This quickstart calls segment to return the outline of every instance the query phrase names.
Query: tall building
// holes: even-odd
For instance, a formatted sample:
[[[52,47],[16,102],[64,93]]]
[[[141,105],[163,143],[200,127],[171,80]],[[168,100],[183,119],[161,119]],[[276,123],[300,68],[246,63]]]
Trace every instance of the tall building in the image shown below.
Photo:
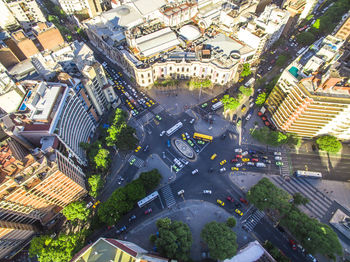
[[[99,118],[97,113],[88,96],[86,96],[84,87],[78,79],[73,78],[62,72],[58,77],[61,82],[25,81],[21,82],[21,84],[27,92],[17,113],[11,115],[7,122],[7,128],[4,130],[12,137],[16,137],[21,140],[28,141],[36,147],[40,147],[44,137],[56,137],[59,142],[55,148],[59,148],[62,151],[66,151],[69,157],[76,160],[81,164],[86,165],[87,162],[85,152],[79,145],[82,142],[88,142],[96,129],[97,122]]]
[[[271,120],[276,127],[281,130],[297,134],[302,137],[312,138],[319,135],[328,134],[333,135],[342,140],[350,140],[350,89],[349,74],[343,75],[341,66],[337,63],[341,53],[340,49],[344,43],[341,39],[331,36],[327,36],[322,42],[318,41],[314,43],[313,47],[299,57],[290,65],[286,69],[282,74],[276,85],[270,94],[266,102],[268,111],[271,116]]]
[[[350,12],[346,13],[348,14],[345,14],[342,20],[339,24],[335,29],[334,32],[334,36],[339,38],[345,41],[349,40],[350,38]]]
[[[92,262],[97,260],[103,257],[103,261],[122,261],[145,262],[168,262],[168,259],[151,254],[139,246],[131,242],[108,238],[100,238],[95,242],[85,247],[80,251],[72,258],[71,262],[79,262],[83,261],[88,262]]]
[[[9,9],[7,5],[7,1],[3,0],[0,0],[0,12],[1,16],[0,23],[0,29],[5,30],[11,30],[15,29],[19,27],[19,23],[18,22],[12,13]]]
[[[82,14],[83,13],[88,14],[90,18],[94,17],[102,12],[102,9],[100,0],[57,0],[60,5],[64,11],[68,14],[73,14],[78,13]]]
[[[36,226],[45,225],[51,220],[67,205],[71,202],[77,200],[87,192],[85,188],[84,174],[81,169],[65,156],[52,148],[45,148],[45,151],[36,148],[33,154],[26,154],[25,150],[16,141],[12,140],[6,145],[1,146],[0,151],[0,160],[1,164],[0,175],[1,182],[0,189],[0,259],[14,251],[23,248],[34,234],[39,232]]]
[[[46,22],[46,19],[40,8],[38,4],[35,0],[12,0],[10,1],[6,1],[8,7],[11,11],[13,15],[19,23],[24,30],[28,30],[38,22]],[[0,0],[3,1],[5,0]]]

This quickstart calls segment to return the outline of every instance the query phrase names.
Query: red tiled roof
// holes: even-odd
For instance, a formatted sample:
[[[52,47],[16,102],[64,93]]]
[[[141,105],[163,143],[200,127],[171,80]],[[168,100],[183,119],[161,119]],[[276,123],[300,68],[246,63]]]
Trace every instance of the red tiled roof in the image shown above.
[[[50,124],[25,124],[24,129],[24,131],[38,131],[49,130],[50,126]]]

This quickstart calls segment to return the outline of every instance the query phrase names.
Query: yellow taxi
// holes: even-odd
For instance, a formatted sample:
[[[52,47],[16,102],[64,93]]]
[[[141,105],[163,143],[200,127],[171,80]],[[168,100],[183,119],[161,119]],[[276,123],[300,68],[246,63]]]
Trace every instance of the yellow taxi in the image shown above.
[[[231,167],[231,170],[234,171],[239,171],[239,168],[237,167]]]
[[[214,103],[218,101],[218,99],[216,98],[214,99],[210,102]]]
[[[240,77],[239,82],[241,82],[245,79],[243,78],[241,78]]]
[[[135,150],[135,152],[138,152],[141,148],[141,146],[138,146]]]
[[[150,107],[152,106],[148,103],[150,102],[146,102],[146,104],[149,108]]]
[[[155,104],[153,100],[149,100],[149,102],[152,106],[153,105]]]
[[[227,161],[226,160],[222,160],[220,163],[220,165],[222,165],[226,164]]]
[[[100,203],[99,199],[98,201],[94,203],[93,208],[96,208]]]
[[[217,154],[214,153],[211,157],[211,160],[214,160],[216,158]]]
[[[221,205],[219,206],[224,206],[224,202],[218,199],[217,200],[217,204]]]
[[[184,133],[182,133],[182,139],[185,140],[186,140],[186,137]]]
[[[243,216],[243,212],[241,210],[237,209],[235,209],[235,213],[239,215],[239,216]]]
[[[251,160],[248,158],[242,158],[242,162],[249,162]]]

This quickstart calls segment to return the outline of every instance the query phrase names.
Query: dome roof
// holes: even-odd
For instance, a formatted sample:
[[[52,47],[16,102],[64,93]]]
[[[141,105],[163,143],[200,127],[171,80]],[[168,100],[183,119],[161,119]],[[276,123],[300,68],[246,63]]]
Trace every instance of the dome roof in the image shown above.
[[[130,9],[126,6],[122,6],[120,7],[116,10],[116,11],[118,15],[123,16],[128,15],[130,13]]]
[[[182,36],[187,40],[194,40],[200,37],[201,34],[198,28],[192,25],[184,25],[179,31],[181,36]]]

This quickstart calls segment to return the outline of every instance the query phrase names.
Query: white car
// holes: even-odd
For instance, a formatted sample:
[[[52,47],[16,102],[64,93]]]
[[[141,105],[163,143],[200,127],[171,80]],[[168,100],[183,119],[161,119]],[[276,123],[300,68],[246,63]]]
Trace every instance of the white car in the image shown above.
[[[282,160],[282,157],[278,156],[275,156],[275,160]]]
[[[236,148],[234,151],[237,153],[241,153],[242,151],[242,149],[240,148]]]
[[[164,129],[160,134],[161,138],[165,133]]]
[[[238,167],[242,167],[243,165],[243,163],[236,163],[235,166]]]
[[[274,155],[277,156],[281,156],[281,152],[274,152]]]
[[[226,168],[222,168],[218,171],[220,171],[220,173],[222,173],[226,171]]]
[[[188,165],[190,163],[188,161],[182,158],[180,158],[180,160],[184,165]]]
[[[252,115],[253,114],[248,114],[246,117],[246,121],[249,121]]]
[[[272,66],[269,66],[267,70],[270,71],[272,68]]]
[[[186,132],[185,131],[185,135],[187,139],[190,139],[190,135]]]
[[[195,120],[196,119],[191,119],[190,122],[190,124],[193,124]]]
[[[192,171],[192,175],[194,175],[198,173],[199,172],[198,169],[196,169]]]
[[[244,151],[242,154],[242,156],[245,156],[249,154],[248,151]]]
[[[253,102],[251,102],[249,106],[251,109],[253,107],[255,103]]]
[[[210,190],[203,190],[203,194],[212,194],[212,191]]]
[[[184,190],[183,189],[179,191],[178,190],[178,195],[180,195],[184,194]]]
[[[247,162],[247,165],[250,166],[255,166],[254,162]]]

